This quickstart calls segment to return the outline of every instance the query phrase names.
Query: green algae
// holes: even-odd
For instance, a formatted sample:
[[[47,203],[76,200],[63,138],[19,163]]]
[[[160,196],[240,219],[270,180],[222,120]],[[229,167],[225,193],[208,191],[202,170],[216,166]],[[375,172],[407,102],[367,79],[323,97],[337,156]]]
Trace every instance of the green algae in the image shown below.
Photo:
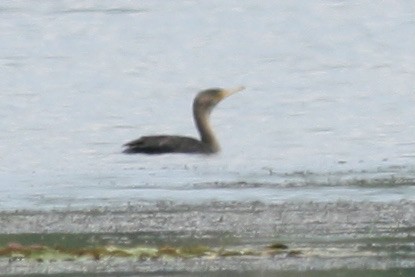
[[[19,243],[9,243],[8,245],[0,248],[0,257],[7,258],[11,261],[26,259],[34,260],[39,262],[60,260],[71,261],[83,259],[98,260],[112,257],[138,259],[138,260],[155,259],[178,259],[201,258],[205,257],[210,258],[214,258],[238,256],[262,256],[266,255],[270,256],[278,254],[293,255],[298,255],[302,252],[298,250],[289,250],[287,246],[280,243],[278,247],[274,244],[256,249],[252,249],[246,248],[242,249],[234,248],[222,248],[209,247],[204,245],[184,246],[163,246],[159,247],[147,246],[128,247],[112,246],[83,247],[75,248],[71,248],[59,246],[30,245],[23,245]]]

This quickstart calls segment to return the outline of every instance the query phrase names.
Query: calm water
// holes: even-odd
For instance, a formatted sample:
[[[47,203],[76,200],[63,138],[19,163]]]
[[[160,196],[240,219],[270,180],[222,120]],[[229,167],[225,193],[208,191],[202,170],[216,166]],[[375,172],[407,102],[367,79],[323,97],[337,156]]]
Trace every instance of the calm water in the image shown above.
[[[272,201],[308,197],[319,199],[328,194],[331,199],[342,198],[387,200],[392,199],[414,199],[414,186],[396,186],[396,178],[414,178],[415,146],[414,45],[415,24],[411,1],[388,1],[380,3],[337,1],[304,1],[276,2],[236,1],[199,3],[195,1],[133,3],[120,1],[91,1],[87,3],[72,1],[20,1],[0,3],[0,98],[1,127],[0,142],[0,209],[37,209],[83,205],[119,204],[128,201],[168,199],[185,201],[203,199],[260,199]],[[170,134],[197,135],[191,116],[191,104],[196,91],[211,87],[230,87],[245,84],[245,91],[226,100],[213,112],[212,120],[223,149],[219,155],[213,157],[178,155],[147,157],[120,155],[122,143],[146,134]],[[212,182],[230,184],[240,182],[274,184],[276,189],[287,183],[324,185],[308,191],[273,189],[272,185],[253,191],[228,186],[226,192],[213,186],[201,193],[192,191],[192,185]],[[370,183],[373,178],[386,178],[381,187],[355,188],[350,180],[363,180]]]

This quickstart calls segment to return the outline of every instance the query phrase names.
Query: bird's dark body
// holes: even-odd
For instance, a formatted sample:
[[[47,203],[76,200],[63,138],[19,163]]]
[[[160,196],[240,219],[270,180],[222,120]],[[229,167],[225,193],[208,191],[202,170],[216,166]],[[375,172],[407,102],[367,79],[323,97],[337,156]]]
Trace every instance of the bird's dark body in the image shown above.
[[[146,154],[180,153],[212,154],[218,152],[220,149],[219,143],[215,137],[209,123],[209,116],[213,108],[224,98],[234,93],[244,89],[244,87],[240,87],[226,90],[217,88],[201,91],[195,98],[193,104],[193,113],[196,126],[200,135],[200,140],[191,137],[163,135],[151,136],[144,136],[123,145],[127,148],[122,152],[129,154],[141,153]]]
[[[124,146],[127,147],[123,152],[129,154],[135,154],[139,153],[148,154],[181,153],[208,154],[213,152],[208,145],[194,138],[181,136],[161,135],[156,136],[144,136],[138,139],[125,144]]]

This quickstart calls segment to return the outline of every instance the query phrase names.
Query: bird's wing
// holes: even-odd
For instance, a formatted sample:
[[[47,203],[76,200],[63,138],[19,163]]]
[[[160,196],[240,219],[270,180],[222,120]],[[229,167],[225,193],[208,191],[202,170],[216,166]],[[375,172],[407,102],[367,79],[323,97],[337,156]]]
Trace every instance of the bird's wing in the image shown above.
[[[199,141],[193,138],[188,137],[174,136],[163,135],[159,136],[144,136],[140,138],[124,144],[126,148],[123,153],[134,153],[157,154],[179,152],[183,152],[187,153],[196,152],[201,148],[197,146],[201,143]]]

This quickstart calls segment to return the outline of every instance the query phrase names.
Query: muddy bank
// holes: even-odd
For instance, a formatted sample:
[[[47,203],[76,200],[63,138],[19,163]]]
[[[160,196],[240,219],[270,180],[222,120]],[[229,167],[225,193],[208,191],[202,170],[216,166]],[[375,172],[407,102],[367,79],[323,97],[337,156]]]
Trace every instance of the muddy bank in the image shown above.
[[[40,273],[44,274],[77,273],[89,274],[98,273],[115,273],[122,274],[145,273],[166,276],[179,274],[203,273],[213,277],[218,272],[239,272],[240,276],[251,276],[247,272],[266,274],[271,272],[298,273],[313,270],[328,272],[339,270],[348,276],[352,276],[356,270],[388,271],[410,276],[415,266],[415,202],[407,201],[385,203],[359,202],[307,203],[287,203],[270,205],[258,202],[243,203],[239,202],[213,202],[196,205],[177,204],[166,201],[114,208],[101,208],[89,210],[21,211],[0,213],[0,246],[4,247],[11,243],[41,246],[45,249],[70,248],[82,249],[86,247],[118,247],[124,251],[138,247],[177,247],[203,246],[213,254],[185,257],[156,256],[148,259],[132,256],[120,257],[109,254],[96,257],[76,256],[69,259],[33,259],[23,256],[14,257],[9,254],[0,258],[0,274]],[[277,242],[287,246],[286,250],[271,254],[263,249]],[[225,256],[219,255],[227,250],[246,254]]]

